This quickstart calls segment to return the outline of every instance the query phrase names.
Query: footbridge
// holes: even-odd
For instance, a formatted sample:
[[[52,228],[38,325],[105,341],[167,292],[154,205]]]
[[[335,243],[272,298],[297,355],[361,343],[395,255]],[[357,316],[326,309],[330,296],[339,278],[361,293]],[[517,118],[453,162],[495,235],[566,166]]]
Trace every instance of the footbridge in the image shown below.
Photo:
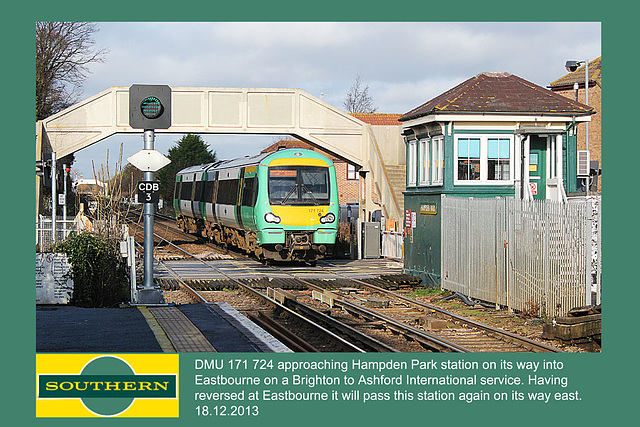
[[[403,215],[386,170],[381,149],[369,125],[313,96],[300,89],[260,88],[172,87],[171,127],[163,130],[159,129],[155,133],[192,134],[288,134],[329,152],[355,165],[364,181],[360,190],[360,218],[368,218],[370,212],[381,208],[386,218],[402,220]],[[89,146],[117,133],[141,133],[139,129],[129,127],[129,87],[112,87],[37,123],[37,161],[43,152],[55,152],[57,159]],[[372,187],[381,198],[372,200]]]

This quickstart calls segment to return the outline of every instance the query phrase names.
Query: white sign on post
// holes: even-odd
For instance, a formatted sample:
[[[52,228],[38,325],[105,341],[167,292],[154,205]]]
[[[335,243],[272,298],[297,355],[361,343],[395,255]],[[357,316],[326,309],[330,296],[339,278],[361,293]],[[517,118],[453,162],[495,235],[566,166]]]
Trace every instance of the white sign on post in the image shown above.
[[[144,172],[155,172],[172,162],[168,158],[158,151],[150,149],[144,149],[127,158],[127,161],[140,170]]]

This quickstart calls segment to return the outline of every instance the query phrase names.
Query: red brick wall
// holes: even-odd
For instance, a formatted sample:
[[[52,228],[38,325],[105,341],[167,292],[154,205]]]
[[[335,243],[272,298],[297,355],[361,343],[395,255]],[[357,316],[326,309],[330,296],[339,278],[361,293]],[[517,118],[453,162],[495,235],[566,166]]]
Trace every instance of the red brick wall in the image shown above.
[[[602,168],[602,162],[601,149],[602,145],[601,134],[601,89],[599,85],[589,86],[589,101],[588,105],[594,108],[596,113],[591,116],[591,122],[589,122],[589,144],[590,160],[599,162],[600,168]],[[585,150],[585,124],[578,124],[577,143],[578,150]],[[575,92],[574,89],[555,92],[570,99],[575,100]],[[585,104],[585,93],[584,89],[579,89],[578,94],[578,101]],[[602,175],[598,180],[598,190],[601,191]]]
[[[359,204],[359,179],[355,180],[347,180],[347,163],[338,159],[334,159],[338,186],[339,203],[340,205],[353,204]]]

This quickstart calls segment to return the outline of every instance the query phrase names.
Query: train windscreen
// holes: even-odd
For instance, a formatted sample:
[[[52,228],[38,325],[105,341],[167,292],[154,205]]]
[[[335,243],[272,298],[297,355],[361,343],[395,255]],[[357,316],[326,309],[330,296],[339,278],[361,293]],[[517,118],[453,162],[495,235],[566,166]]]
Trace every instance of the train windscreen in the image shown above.
[[[268,182],[269,196],[270,203],[276,205],[327,205],[329,202],[329,171],[327,167],[309,166],[278,166],[269,168],[269,178]]]

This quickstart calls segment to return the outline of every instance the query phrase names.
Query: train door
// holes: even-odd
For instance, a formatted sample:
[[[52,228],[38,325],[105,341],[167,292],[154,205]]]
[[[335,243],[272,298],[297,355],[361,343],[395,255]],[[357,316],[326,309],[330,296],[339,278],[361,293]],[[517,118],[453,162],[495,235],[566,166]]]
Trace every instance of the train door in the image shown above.
[[[533,196],[535,200],[542,200],[546,199],[546,179],[547,175],[546,168],[547,139],[536,135],[531,135],[530,138],[529,163],[529,182],[532,190]]]
[[[239,172],[239,168],[234,169],[220,170],[218,177],[218,186],[215,207],[215,214],[220,224],[237,229],[240,225],[236,219],[236,210],[240,180]]]
[[[203,188],[204,184],[203,179],[203,173],[199,172],[194,175],[193,193],[192,200],[192,210],[194,218],[203,218],[202,211],[200,203],[202,200]]]
[[[180,203],[180,195],[182,176],[177,174],[176,179],[174,191],[174,196],[173,203],[174,209],[177,215],[181,214]]]
[[[240,209],[240,216],[243,227],[246,230],[257,230],[254,212],[258,188],[257,182],[258,180],[256,172],[256,166],[251,166],[244,169],[244,178],[242,186]]]
[[[190,217],[194,217],[194,213],[192,207],[192,203],[193,189],[195,174],[191,173],[182,175],[182,182],[180,190],[180,211],[185,215]]]
[[[218,221],[215,215],[215,195],[217,187],[217,183],[218,171],[210,171],[205,174],[207,175],[205,184],[204,185],[204,193],[203,197],[204,207],[204,216],[206,220],[215,223],[219,222]]]

